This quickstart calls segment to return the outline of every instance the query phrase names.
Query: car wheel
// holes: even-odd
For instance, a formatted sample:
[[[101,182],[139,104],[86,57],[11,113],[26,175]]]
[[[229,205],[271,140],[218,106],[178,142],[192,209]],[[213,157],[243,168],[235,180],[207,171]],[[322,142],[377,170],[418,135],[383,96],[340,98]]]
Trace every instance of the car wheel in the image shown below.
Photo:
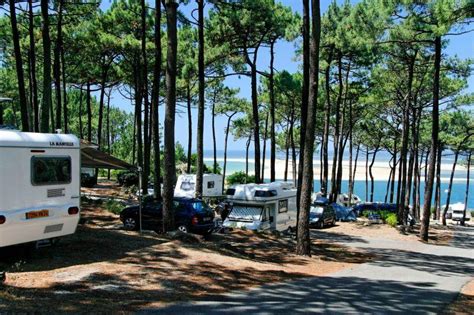
[[[178,228],[179,231],[183,233],[188,233],[188,229],[187,226],[183,225],[180,225]]]
[[[334,217],[331,223],[331,226],[335,226],[336,224],[336,220]]]
[[[128,217],[123,221],[124,227],[125,229],[130,231],[138,229],[137,228],[137,221],[132,217]]]

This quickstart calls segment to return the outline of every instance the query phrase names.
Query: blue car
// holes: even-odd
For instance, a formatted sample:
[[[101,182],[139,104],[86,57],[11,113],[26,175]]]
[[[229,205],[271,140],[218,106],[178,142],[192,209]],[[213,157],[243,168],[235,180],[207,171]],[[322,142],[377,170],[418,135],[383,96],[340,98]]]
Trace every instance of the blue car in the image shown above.
[[[191,198],[174,198],[175,225],[175,229],[185,233],[191,233],[205,235],[210,234],[214,226],[214,211],[202,200]],[[159,232],[162,230],[163,219],[162,202],[151,199],[144,202],[142,209],[142,228]],[[139,230],[139,207],[136,206],[124,208],[120,214],[120,219],[123,223],[125,229],[130,230]]]

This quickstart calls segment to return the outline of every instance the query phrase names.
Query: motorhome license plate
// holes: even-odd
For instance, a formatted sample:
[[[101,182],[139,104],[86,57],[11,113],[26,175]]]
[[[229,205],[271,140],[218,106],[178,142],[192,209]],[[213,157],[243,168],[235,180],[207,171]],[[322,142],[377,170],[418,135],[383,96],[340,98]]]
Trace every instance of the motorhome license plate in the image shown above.
[[[206,222],[211,221],[211,218],[209,217],[204,217],[203,221],[204,220]]]
[[[38,218],[47,217],[49,216],[49,210],[40,210],[38,211],[33,211],[26,213],[26,219],[34,219]]]

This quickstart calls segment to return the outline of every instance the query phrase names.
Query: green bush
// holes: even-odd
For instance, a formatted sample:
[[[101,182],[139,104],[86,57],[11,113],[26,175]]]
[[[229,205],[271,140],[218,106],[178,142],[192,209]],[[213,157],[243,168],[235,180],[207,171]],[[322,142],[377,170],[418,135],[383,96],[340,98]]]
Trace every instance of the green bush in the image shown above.
[[[390,226],[395,227],[398,223],[398,219],[396,214],[392,213],[390,213],[386,218],[385,220],[384,220],[386,224],[389,224]]]
[[[109,211],[115,214],[119,214],[123,209],[123,205],[119,202],[115,200],[111,199],[108,199],[105,204],[105,208]]]
[[[255,183],[255,177],[256,176],[252,175],[247,176],[245,172],[241,171],[240,172],[236,172],[230,175],[226,178],[227,183],[230,185],[236,184]]]

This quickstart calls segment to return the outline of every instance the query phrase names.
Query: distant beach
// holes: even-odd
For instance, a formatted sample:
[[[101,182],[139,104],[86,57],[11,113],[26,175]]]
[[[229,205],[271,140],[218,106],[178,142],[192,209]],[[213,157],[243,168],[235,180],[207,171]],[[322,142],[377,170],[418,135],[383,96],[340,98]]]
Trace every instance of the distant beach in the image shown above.
[[[389,159],[383,158],[373,164],[372,171],[374,178],[374,193],[373,200],[379,202],[384,202],[387,194],[387,182],[390,176],[390,170]],[[451,203],[461,202],[464,203],[467,170],[465,166],[458,164],[456,170],[453,180],[453,184],[451,198]],[[356,173],[354,189],[356,194],[364,200],[370,200],[370,175],[368,179],[369,181],[368,193],[366,193],[366,184],[365,155],[363,158],[359,157]],[[245,171],[245,158],[240,158],[246,154],[239,152],[232,152],[227,159],[227,163],[226,176],[239,171]],[[441,164],[441,205],[445,204],[449,185],[449,177],[451,173],[452,165],[452,161],[447,158],[447,162]],[[344,159],[343,163],[342,192],[348,191],[349,169],[349,161]],[[279,180],[284,180],[285,160],[279,156],[276,160],[276,178]],[[320,160],[314,160],[314,185],[315,191],[320,191]],[[474,210],[474,180],[471,179],[468,207]],[[266,181],[270,178],[270,159],[266,159],[264,177]],[[424,183],[424,168],[422,168],[420,192],[421,191],[421,200],[423,203]],[[249,174],[254,174],[254,165],[253,154],[249,156]],[[213,160],[212,154],[206,153],[204,159],[205,163],[211,167]],[[290,157],[288,168],[288,180],[293,180],[292,161]],[[218,154],[217,161],[222,169],[224,158]],[[329,167],[332,168],[332,160],[330,160]],[[397,184],[397,177],[395,180],[395,187]],[[389,195],[387,200],[389,202]]]

